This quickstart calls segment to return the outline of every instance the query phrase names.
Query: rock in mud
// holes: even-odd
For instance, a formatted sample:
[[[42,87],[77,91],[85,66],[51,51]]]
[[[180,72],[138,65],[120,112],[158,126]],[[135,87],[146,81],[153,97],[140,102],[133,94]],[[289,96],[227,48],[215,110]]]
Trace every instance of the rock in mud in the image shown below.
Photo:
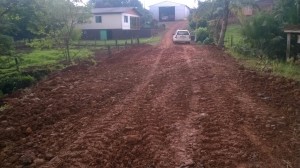
[[[32,130],[30,127],[28,127],[25,132],[27,133],[25,134],[29,134],[27,135],[32,134],[33,131]]]
[[[128,143],[136,143],[142,140],[142,138],[140,136],[136,135],[127,135],[129,136],[124,136],[124,140]]]
[[[185,160],[184,164],[181,165],[180,168],[186,168],[193,167],[195,163],[192,159],[190,159],[186,161]]]
[[[1,125],[4,126],[8,126],[8,121],[7,120],[3,120],[2,122],[1,120]]]
[[[24,155],[20,157],[20,163],[25,166],[29,165],[33,163],[33,156],[29,154],[24,154]]]
[[[50,153],[46,153],[48,154],[45,154],[45,159],[49,161],[53,158],[54,158],[54,155]]]
[[[34,162],[35,166],[39,166],[45,163],[45,160],[44,159],[40,159],[38,158],[34,160]]]

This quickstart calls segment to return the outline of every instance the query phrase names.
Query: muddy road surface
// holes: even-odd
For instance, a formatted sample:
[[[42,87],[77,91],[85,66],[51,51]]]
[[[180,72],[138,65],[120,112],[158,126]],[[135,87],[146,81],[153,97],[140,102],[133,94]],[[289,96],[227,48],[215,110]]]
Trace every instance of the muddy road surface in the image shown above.
[[[231,57],[223,51],[213,46],[185,45],[174,45],[171,40],[171,35],[178,28],[184,28],[187,23],[183,22],[167,23],[167,30],[160,44],[155,46],[147,45],[138,46],[115,53],[110,57],[99,54],[96,58],[97,64],[93,65],[86,63],[71,67],[52,75],[32,87],[5,98],[4,101],[7,105],[0,112],[0,167],[41,167],[45,168],[88,167],[111,168],[232,168],[293,168],[300,167],[299,128],[300,87],[298,82],[255,72],[240,65]]]

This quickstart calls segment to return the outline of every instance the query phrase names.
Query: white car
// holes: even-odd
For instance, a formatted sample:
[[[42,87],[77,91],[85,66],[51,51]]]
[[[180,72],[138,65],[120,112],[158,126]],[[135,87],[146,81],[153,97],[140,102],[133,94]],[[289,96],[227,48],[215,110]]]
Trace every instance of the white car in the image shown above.
[[[177,30],[175,34],[173,34],[173,43],[189,43],[191,42],[191,38],[190,33],[188,30]]]

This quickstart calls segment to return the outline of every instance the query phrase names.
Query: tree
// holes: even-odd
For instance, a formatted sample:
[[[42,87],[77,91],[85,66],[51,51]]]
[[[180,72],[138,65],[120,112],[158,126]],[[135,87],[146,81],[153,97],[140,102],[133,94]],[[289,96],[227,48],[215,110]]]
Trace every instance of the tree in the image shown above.
[[[230,0],[224,0],[224,12],[223,17],[222,26],[219,39],[218,43],[218,47],[223,47],[224,45],[224,41],[225,35],[227,28],[228,22],[229,10]]]
[[[274,11],[274,16],[276,19],[284,24],[300,24],[300,0],[276,0]]]
[[[37,32],[42,38],[35,40],[31,45],[36,46],[34,45],[41,46],[40,43],[43,43],[42,48],[43,46],[50,47],[60,47],[63,52],[67,62],[70,63],[71,61],[70,46],[73,40],[79,40],[81,36],[81,31],[76,29],[76,25],[78,22],[82,23],[86,21],[90,16],[90,9],[87,5],[83,6],[76,5],[76,3],[82,3],[82,0],[39,0],[39,4],[43,9],[43,14],[42,18],[44,19],[39,28]]]

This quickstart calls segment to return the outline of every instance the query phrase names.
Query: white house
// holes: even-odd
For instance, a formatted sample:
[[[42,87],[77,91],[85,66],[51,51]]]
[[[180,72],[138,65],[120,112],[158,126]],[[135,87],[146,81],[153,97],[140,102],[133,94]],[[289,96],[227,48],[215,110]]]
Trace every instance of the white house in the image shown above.
[[[176,3],[174,2],[165,1],[160,3],[159,3],[149,6],[151,12],[153,16],[153,18],[159,21],[169,21],[182,20],[186,20],[187,18],[190,14],[190,8],[187,6],[183,4]]]
[[[89,22],[77,25],[77,28],[83,30],[83,39],[98,40],[96,39],[103,40],[114,39],[129,38],[130,34],[134,34],[130,32],[135,30],[135,31],[140,29],[140,18],[141,14],[134,8],[130,7],[119,7],[115,8],[96,8],[92,9],[92,16],[89,21]]]

